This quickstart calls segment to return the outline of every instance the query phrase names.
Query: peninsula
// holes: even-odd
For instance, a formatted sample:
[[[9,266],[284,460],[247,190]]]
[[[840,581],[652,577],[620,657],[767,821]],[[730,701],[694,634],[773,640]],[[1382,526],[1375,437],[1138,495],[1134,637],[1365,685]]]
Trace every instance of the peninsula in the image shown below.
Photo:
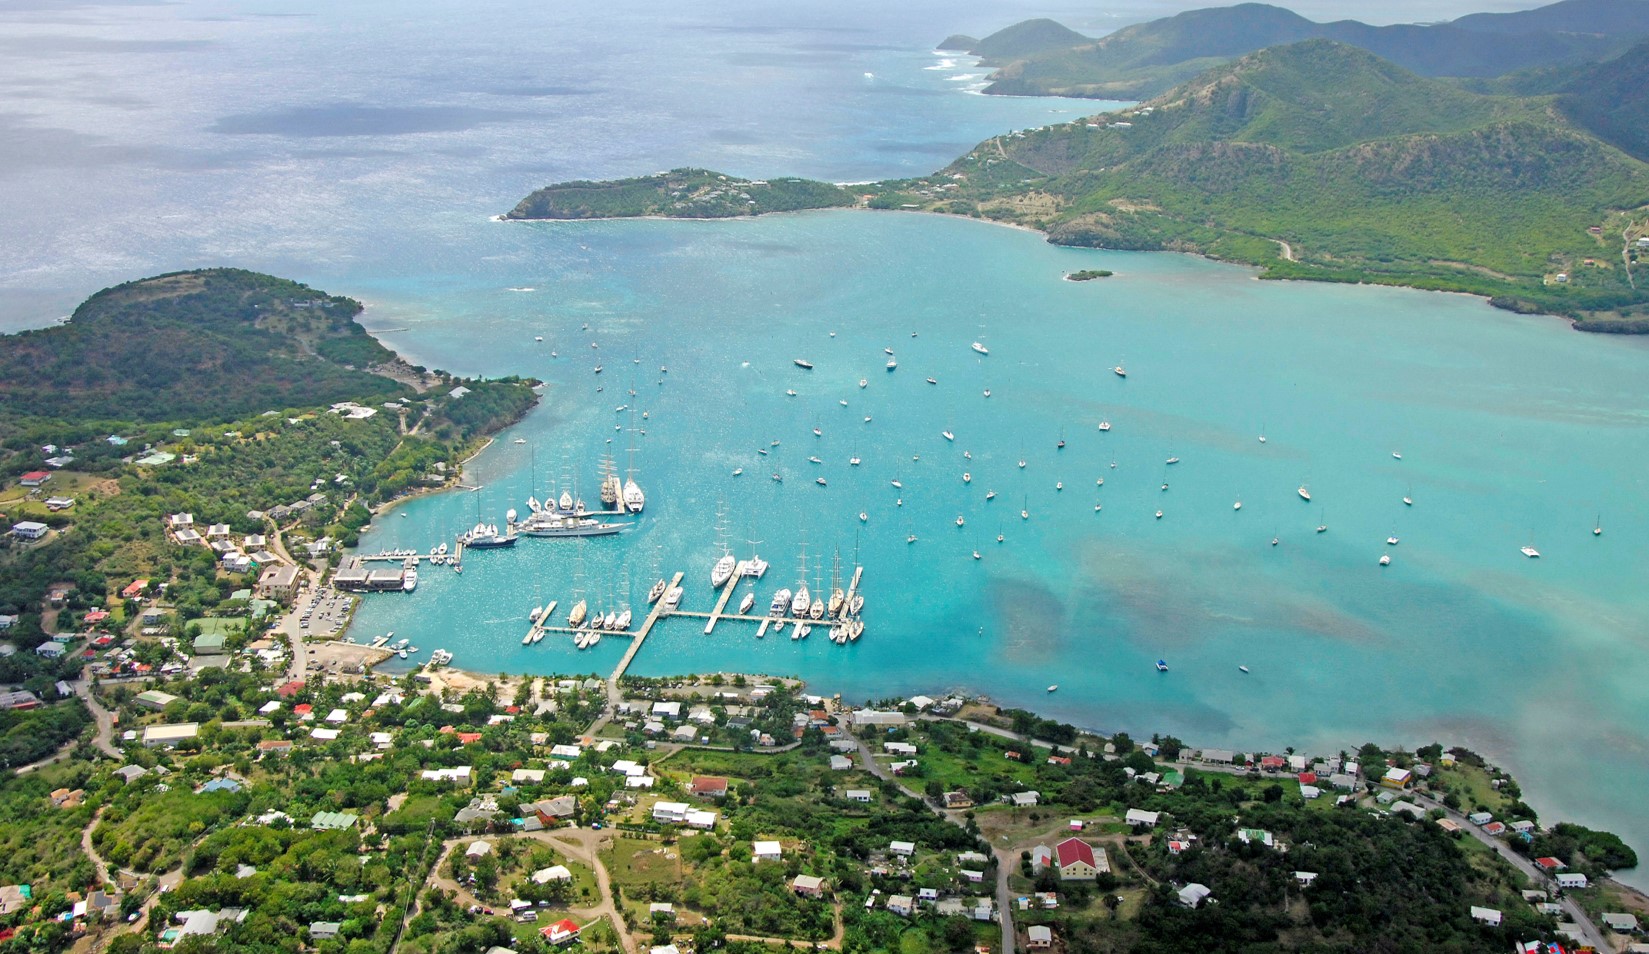
[[[1479,93],[1452,82],[1420,76],[1356,47],[1328,40],[1309,40],[1250,53],[1138,106],[992,138],[933,175],[851,187],[792,187],[770,201],[763,190],[741,190],[741,215],[848,206],[956,214],[1040,229],[1057,244],[1101,248],[1186,251],[1260,267],[1262,277],[1397,285],[1482,295],[1501,308],[1569,316],[1582,330],[1633,333],[1649,330],[1644,314],[1649,301],[1635,274],[1640,247],[1649,246],[1649,167],[1626,129],[1629,106],[1604,102],[1583,88],[1561,96]],[[614,184],[617,200],[601,206],[605,215],[704,216],[677,182],[722,183],[714,173],[686,170]],[[1589,87],[1620,88],[1649,65],[1648,44],[1604,64],[1546,77],[1554,88],[1585,72]],[[587,182],[539,189],[509,215],[527,219],[598,189]],[[713,207],[727,209],[725,190]]]

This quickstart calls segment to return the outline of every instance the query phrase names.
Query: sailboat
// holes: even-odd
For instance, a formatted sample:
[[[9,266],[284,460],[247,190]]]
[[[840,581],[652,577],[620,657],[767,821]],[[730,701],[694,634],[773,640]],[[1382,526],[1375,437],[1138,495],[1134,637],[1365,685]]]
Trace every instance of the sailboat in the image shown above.
[[[636,469],[634,459],[636,449],[632,440],[629,450],[629,462],[626,471],[626,479],[622,492],[622,498],[625,510],[633,514],[638,514],[642,512],[645,506],[645,496],[635,479]],[[632,408],[631,431],[635,431],[634,412]]]
[[[1308,502],[1312,499],[1309,491],[1306,485],[1303,482],[1298,489],[1297,492],[1301,499]]]
[[[1601,523],[1601,514],[1599,513],[1596,519],[1593,531],[1594,536],[1599,536],[1602,534]]]
[[[712,588],[719,589],[732,578],[737,564],[736,559],[727,545],[725,519],[725,506],[718,502],[717,523],[719,542],[723,554],[713,567],[710,576]]]
[[[798,587],[794,594],[790,607],[790,614],[799,618],[806,615],[811,606],[811,596],[808,590],[806,580],[807,565],[806,560],[806,542],[804,537],[801,545],[799,578]]]
[[[1061,450],[1066,447],[1065,430],[1063,425],[1060,430],[1060,435],[1056,445],[1056,449]]]
[[[587,602],[584,597],[582,585],[584,573],[584,562],[583,539],[579,538],[578,561],[576,568],[575,583],[575,595],[577,599],[568,616],[568,626],[576,630],[585,622],[588,610]]]
[[[846,601],[844,590],[842,589],[840,569],[841,565],[839,549],[833,555],[831,582],[832,589],[827,608],[827,615],[833,619],[839,617]]]

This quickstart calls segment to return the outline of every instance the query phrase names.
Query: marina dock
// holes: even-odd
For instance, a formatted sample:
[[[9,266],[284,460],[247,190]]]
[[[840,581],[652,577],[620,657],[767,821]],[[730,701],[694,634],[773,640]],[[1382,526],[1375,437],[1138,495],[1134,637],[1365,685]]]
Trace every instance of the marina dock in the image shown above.
[[[610,687],[616,687],[617,682],[623,675],[643,644],[646,637],[660,618],[667,614],[662,596],[653,606],[651,611],[635,634],[635,638],[610,677],[609,682]],[[685,574],[677,571],[673,576],[665,591],[679,585]]]
[[[732,595],[736,590],[742,578],[739,574],[735,573],[722,588],[721,593],[715,607],[711,613],[704,629],[704,635],[710,635],[726,607]]]

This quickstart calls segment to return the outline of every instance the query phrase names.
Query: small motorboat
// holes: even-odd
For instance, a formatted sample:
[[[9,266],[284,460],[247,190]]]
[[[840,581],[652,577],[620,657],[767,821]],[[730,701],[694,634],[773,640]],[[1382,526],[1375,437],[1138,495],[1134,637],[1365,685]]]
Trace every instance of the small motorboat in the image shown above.
[[[1163,518],[1164,512],[1160,509],[1155,512],[1155,518],[1159,520]]]
[[[972,456],[971,451],[964,450],[963,455],[964,459],[971,460]]]
[[[902,489],[902,482],[896,479],[891,481],[891,486],[897,489]]]
[[[1112,369],[1116,376],[1126,378],[1127,373],[1123,366],[1119,364]]]
[[[1240,511],[1242,507],[1242,501],[1238,500],[1234,502],[1233,509],[1235,511]]]
[[[907,544],[914,544],[918,539],[915,534],[908,534],[907,537]]]
[[[797,396],[797,392],[793,389],[787,389],[785,393],[789,397],[793,397]]]
[[[1109,421],[1101,421],[1098,426],[1098,430],[1105,432],[1109,431],[1111,429],[1111,425]]]
[[[1057,691],[1059,687],[1058,684],[1052,684],[1047,687],[1046,691],[1050,693]]]
[[[994,490],[988,490],[984,498],[988,501],[994,499],[997,495]]]
[[[1164,462],[1168,465],[1176,464],[1181,460],[1176,456],[1171,456]]]
[[[1058,481],[1060,482],[1056,482],[1056,491],[1063,491],[1063,481]]]
[[[814,366],[811,362],[803,359],[798,358],[793,360],[793,363],[798,367],[805,370],[812,370]]]
[[[1279,546],[1280,538],[1274,536],[1270,544],[1274,547]]]
[[[820,427],[816,426],[811,430],[815,437],[822,437],[822,431]]]
[[[775,472],[771,475],[771,479],[775,482],[782,482],[782,475],[777,472]]]
[[[755,601],[755,595],[750,592],[746,592],[739,605],[738,613],[741,615],[747,614],[753,606]]]
[[[925,380],[931,385],[938,385],[936,379],[932,377],[929,377]]]
[[[1403,503],[1408,506],[1412,506],[1413,502],[1412,497],[1408,496],[1404,496],[1402,499]]]
[[[962,479],[964,483],[971,483],[971,473],[967,472],[963,472]]]
[[[1389,566],[1391,563],[1391,559],[1389,555],[1382,555],[1379,561],[1379,565],[1384,566]]]
[[[868,516],[867,512],[861,511],[859,514],[859,518],[861,522],[868,522]]]
[[[978,560],[983,559],[980,553],[977,549],[972,552],[973,559]]]
[[[948,430],[944,430],[946,431],[942,431],[942,436],[948,441],[954,441],[954,433]]]
[[[812,456],[807,459],[814,464],[821,464],[823,463],[822,459],[816,456]]]
[[[850,466],[859,466],[861,463],[861,458],[855,456],[850,459]]]
[[[987,388],[983,390],[983,397],[987,398],[991,397],[991,389]]]
[[[738,467],[732,472],[732,476],[736,477],[742,475],[744,471],[742,467]]]
[[[1396,546],[1399,542],[1399,538],[1394,535],[1388,537],[1386,540],[1387,545]]]
[[[1402,460],[1402,453],[1394,451],[1392,454],[1393,459],[1398,460]]]
[[[1246,674],[1250,673],[1250,669],[1245,665],[1239,665],[1238,670],[1243,673]]]
[[[1523,555],[1531,559],[1540,557],[1540,553],[1533,546],[1525,546],[1520,549],[1520,551]]]
[[[1018,460],[1018,468],[1023,469],[1027,466],[1027,462],[1023,459]]]
[[[1155,665],[1158,672],[1166,672],[1170,670],[1164,659],[1158,659]]]
[[[816,484],[822,487],[827,485],[826,479],[822,477],[819,477],[814,480]]]
[[[848,407],[848,402],[844,399],[840,399],[838,403],[843,407]]]
[[[862,389],[868,387],[868,379],[864,378],[861,378],[858,383],[858,386]]]
[[[956,526],[960,528],[964,526],[965,522],[963,515],[959,514],[955,521]]]

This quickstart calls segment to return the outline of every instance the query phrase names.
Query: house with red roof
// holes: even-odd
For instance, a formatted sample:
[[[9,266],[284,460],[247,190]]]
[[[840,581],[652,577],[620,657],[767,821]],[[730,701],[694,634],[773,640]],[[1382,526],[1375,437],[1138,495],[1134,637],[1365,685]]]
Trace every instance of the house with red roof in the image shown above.
[[[305,682],[302,680],[294,680],[283,684],[276,689],[277,695],[284,699],[289,699],[301,693],[305,687]]]
[[[698,797],[719,799],[725,797],[729,788],[727,778],[706,776],[695,776],[690,783],[689,790],[691,794]]]
[[[1544,857],[1536,859],[1535,864],[1546,872],[1553,872],[1567,867],[1565,863],[1554,857]]]
[[[31,471],[23,474],[20,479],[21,485],[27,487],[39,487],[51,479],[52,475],[49,471]]]
[[[1496,821],[1482,827],[1484,833],[1494,837],[1500,837],[1504,835],[1507,829],[1503,823]]]
[[[460,732],[456,734],[458,740],[461,745],[473,744],[481,741],[483,735],[478,732]]]
[[[306,703],[295,705],[292,712],[301,719],[311,718],[313,715],[313,706]]]
[[[1054,846],[1054,853],[1061,880],[1094,880],[1098,874],[1109,870],[1108,860],[1104,856],[1103,850],[1096,854],[1095,849],[1087,843],[1075,837],[1063,840]]]
[[[1261,769],[1268,772],[1280,772],[1286,765],[1286,760],[1280,756],[1266,756],[1261,758],[1260,763]]]
[[[1307,771],[1298,774],[1298,780],[1301,785],[1317,785],[1318,781],[1318,776],[1313,772]]]
[[[89,625],[94,625],[106,621],[111,615],[108,611],[101,609],[94,609],[85,613],[84,622]]]
[[[577,940],[581,929],[576,923],[569,919],[563,919],[542,929],[540,933],[550,944],[558,946]]]
[[[132,599],[142,595],[147,590],[149,583],[149,579],[140,579],[134,581],[125,587],[121,592],[122,599]]]
[[[1071,764],[1071,758],[1057,755],[1050,755],[1047,760],[1048,764],[1068,766]]]

